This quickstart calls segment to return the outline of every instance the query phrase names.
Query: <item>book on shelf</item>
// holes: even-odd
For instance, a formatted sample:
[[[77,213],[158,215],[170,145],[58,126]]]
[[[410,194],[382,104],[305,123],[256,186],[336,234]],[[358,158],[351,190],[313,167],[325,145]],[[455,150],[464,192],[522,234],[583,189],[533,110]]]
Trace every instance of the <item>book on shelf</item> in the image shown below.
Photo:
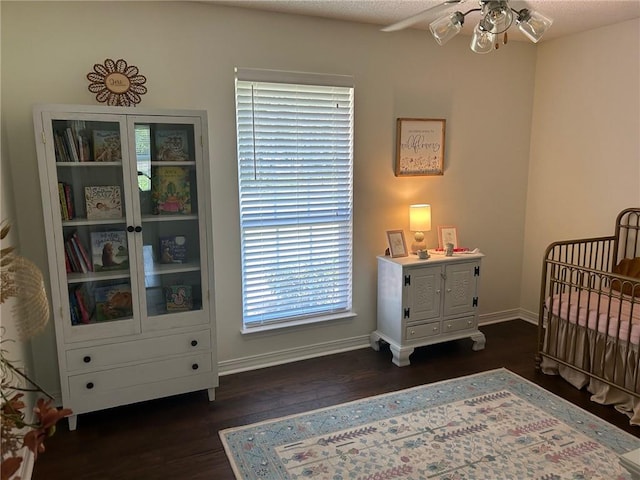
[[[77,231],[74,231],[71,236],[71,240],[78,251],[81,257],[82,261],[86,266],[88,271],[93,271],[93,267],[92,262],[87,250],[84,246],[78,235]]]
[[[91,247],[93,271],[97,272],[114,270],[129,269],[129,257],[126,231],[122,231],[91,232]]]
[[[106,321],[129,317],[133,316],[131,288],[129,284],[121,284],[96,287],[94,291],[96,321]]]
[[[57,132],[54,132],[54,148],[57,162],[70,162],[71,160],[68,153],[66,148],[65,141],[62,135]]]
[[[69,263],[71,272],[80,273],[86,273],[91,271],[91,267],[85,261],[81,252],[80,247],[76,241],[72,236],[68,236],[64,242],[65,255],[68,258],[64,261]]]
[[[76,138],[74,133],[71,127],[67,127],[65,131],[67,143],[69,147],[68,149],[73,162],[79,162],[79,155],[76,142]]]
[[[77,145],[79,160],[81,162],[86,162],[91,161],[89,141],[84,132],[78,132],[76,138],[77,136]]]
[[[69,262],[71,272],[82,272],[81,266],[80,266],[71,246],[70,242],[65,240],[64,245],[65,258],[65,262]]]
[[[63,182],[58,182],[58,188],[60,204],[61,212],[61,217],[63,221],[75,219],[75,210],[72,191],[70,185]]]
[[[64,183],[60,182],[59,181],[58,186],[59,201],[60,205],[61,217],[63,221],[70,220],[69,214],[68,212],[66,196]]]
[[[174,166],[162,166],[154,169],[152,177],[152,196],[154,207],[154,213],[161,214],[191,214],[191,206],[190,171],[188,167]]]
[[[93,268],[87,251],[81,241],[76,231],[69,235],[68,235],[65,241],[65,251],[68,253],[73,272],[86,273],[93,270]]]
[[[69,305],[71,322],[72,326],[81,323],[81,315],[75,294],[75,288],[70,288],[69,291]]]
[[[90,323],[95,311],[94,294],[85,283],[84,284],[74,289],[74,293],[78,307],[79,317],[80,322],[86,324]]]
[[[120,136],[119,131],[111,130],[93,130],[93,160],[97,162],[112,162],[121,161],[122,159]]]
[[[165,287],[166,308],[168,312],[183,311],[191,310],[193,306],[192,291],[192,287],[189,285],[174,285]]]
[[[84,188],[87,219],[93,220],[96,219],[113,219],[122,217],[122,206],[121,195],[119,186],[88,186]]]
[[[157,129],[155,135],[156,161],[189,161],[189,146],[186,130],[173,129],[171,130]]]
[[[159,263],[165,264],[178,263],[186,263],[187,259],[187,241],[185,235],[174,235],[170,236],[164,236],[159,238]]]
[[[70,185],[65,183],[63,186],[64,188],[65,198],[67,209],[69,216],[69,220],[74,219],[76,215],[72,190]]]
[[[71,273],[73,272],[69,258],[65,248],[64,255],[65,265],[65,269],[66,273]]]

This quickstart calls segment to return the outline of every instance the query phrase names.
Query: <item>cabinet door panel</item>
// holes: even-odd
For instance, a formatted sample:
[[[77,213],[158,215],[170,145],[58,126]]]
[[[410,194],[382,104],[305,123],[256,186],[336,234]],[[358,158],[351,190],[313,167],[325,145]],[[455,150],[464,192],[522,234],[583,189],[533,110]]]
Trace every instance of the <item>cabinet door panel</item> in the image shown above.
[[[44,155],[40,155],[51,195],[51,235],[54,240],[49,247],[50,262],[56,264],[52,271],[58,276],[59,299],[54,298],[54,306],[60,313],[56,320],[65,332],[65,342],[76,342],[92,339],[120,337],[140,333],[140,322],[132,302],[137,293],[130,261],[133,245],[126,228],[132,214],[126,152],[128,147],[124,120],[121,116],[84,113],[43,113]]]
[[[474,311],[473,301],[477,294],[477,277],[474,272],[479,263],[462,263],[460,264],[452,264],[446,266],[445,275],[445,298],[444,315],[447,316],[469,313]]]
[[[406,286],[407,294],[406,306],[410,309],[410,316],[409,321],[413,322],[419,320],[438,317],[440,313],[440,307],[441,291],[440,287],[441,279],[441,267],[432,267],[430,268],[418,268],[409,270],[410,280],[410,285]]]
[[[137,246],[143,253],[139,267],[139,289],[145,292],[140,299],[143,321],[142,330],[153,331],[208,323],[209,316],[207,304],[208,282],[202,266],[207,259],[204,214],[199,207],[206,201],[201,195],[203,191],[203,154],[200,140],[202,127],[196,119],[187,117],[156,117],[134,116],[129,119],[129,132],[135,139],[135,152],[131,146],[135,168],[131,174],[137,176],[135,188],[140,196],[136,206],[139,210],[142,236],[136,235]]]

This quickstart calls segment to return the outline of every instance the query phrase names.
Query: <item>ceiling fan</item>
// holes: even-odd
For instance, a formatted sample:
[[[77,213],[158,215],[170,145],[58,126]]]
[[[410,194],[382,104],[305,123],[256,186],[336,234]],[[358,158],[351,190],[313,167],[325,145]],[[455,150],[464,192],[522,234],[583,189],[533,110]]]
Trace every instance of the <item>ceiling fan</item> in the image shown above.
[[[480,12],[481,17],[474,30],[470,46],[474,52],[484,54],[499,48],[501,34],[503,44],[508,43],[507,31],[515,22],[521,32],[534,43],[538,42],[551,25],[553,21],[540,13],[526,8],[516,10],[510,7],[508,0],[477,0],[478,7],[471,9],[464,13],[457,11],[445,15],[430,23],[429,28],[433,36],[439,45],[443,45],[461,31],[466,16],[473,12]],[[397,31],[411,26],[432,16],[435,11],[454,5],[463,3],[467,0],[445,0],[444,2],[434,6],[382,29],[385,32]]]

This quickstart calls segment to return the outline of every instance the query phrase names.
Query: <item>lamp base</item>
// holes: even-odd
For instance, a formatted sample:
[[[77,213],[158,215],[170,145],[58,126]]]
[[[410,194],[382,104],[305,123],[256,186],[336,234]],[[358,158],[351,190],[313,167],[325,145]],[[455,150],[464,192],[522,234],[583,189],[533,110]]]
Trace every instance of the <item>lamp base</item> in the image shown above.
[[[418,250],[422,250],[426,251],[427,247],[425,242],[421,242],[414,241],[411,245],[410,250],[412,254],[416,254]]]

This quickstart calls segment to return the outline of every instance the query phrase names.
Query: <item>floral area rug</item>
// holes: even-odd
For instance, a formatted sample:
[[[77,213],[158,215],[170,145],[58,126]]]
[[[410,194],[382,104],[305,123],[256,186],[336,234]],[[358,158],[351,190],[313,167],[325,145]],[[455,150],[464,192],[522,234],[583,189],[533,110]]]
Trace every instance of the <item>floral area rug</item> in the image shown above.
[[[614,480],[631,479],[631,475],[619,464],[618,455],[640,448],[640,440],[505,369],[491,371],[395,392],[305,413],[221,431],[220,435],[237,480],[269,479],[368,480],[409,479],[464,480],[534,479],[541,480]]]

